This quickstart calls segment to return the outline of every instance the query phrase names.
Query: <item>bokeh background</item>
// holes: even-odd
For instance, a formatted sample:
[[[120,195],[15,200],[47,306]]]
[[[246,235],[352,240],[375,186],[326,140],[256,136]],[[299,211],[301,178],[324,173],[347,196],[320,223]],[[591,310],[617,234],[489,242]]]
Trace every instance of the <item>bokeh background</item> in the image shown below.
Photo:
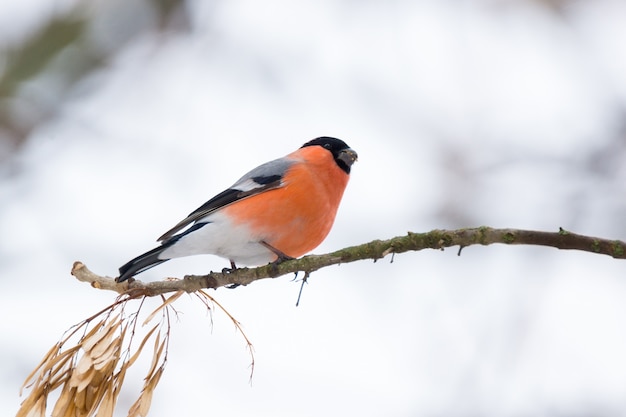
[[[332,233],[315,253],[416,231],[485,225],[558,231],[558,227],[606,238],[626,239],[626,2],[620,0],[258,1],[192,0],[3,1],[0,5],[0,305],[0,407],[6,416],[17,412],[21,382],[68,327],[112,302],[113,294],[91,289],[68,275],[73,261],[81,260],[97,273],[114,276],[119,266],[154,245],[156,237],[252,167],[288,153],[316,136],[329,135],[344,139],[360,154]],[[295,416],[626,416],[626,273],[624,262],[597,255],[544,248],[489,246],[413,253],[389,259],[330,267],[313,274],[298,308],[295,303],[300,284],[287,277],[261,281],[247,287],[210,292],[240,321],[255,347],[256,367],[252,383],[245,343],[225,316],[216,311],[211,318],[192,296],[179,300],[166,372],[155,394],[150,416]],[[222,269],[224,260],[203,256],[168,262],[142,275],[146,281]],[[137,374],[121,396],[118,415],[123,415],[140,391],[142,374]]]

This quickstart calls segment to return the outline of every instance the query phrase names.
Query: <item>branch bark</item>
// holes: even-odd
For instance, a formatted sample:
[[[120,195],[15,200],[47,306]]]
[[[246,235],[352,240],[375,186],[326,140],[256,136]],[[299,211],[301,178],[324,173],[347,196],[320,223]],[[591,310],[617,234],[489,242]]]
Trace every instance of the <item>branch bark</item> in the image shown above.
[[[577,250],[607,255],[617,259],[626,259],[626,243],[618,240],[611,240],[575,234],[560,228],[558,232],[549,232],[513,229],[497,229],[486,227],[453,230],[435,230],[425,233],[416,233],[410,232],[405,236],[401,236],[386,240],[377,240],[322,255],[311,255],[274,265],[270,264],[254,268],[240,268],[230,273],[212,272],[206,275],[187,275],[182,279],[171,279],[147,283],[132,279],[123,283],[116,283],[114,278],[98,275],[92,272],[81,262],[75,262],[71,272],[78,280],[89,283],[96,288],[110,290],[133,297],[153,296],[176,291],[194,292],[206,288],[217,288],[229,285],[246,285],[259,279],[273,278],[292,273],[303,272],[307,274],[328,266],[368,259],[377,260],[389,255],[426,249],[442,249],[459,245],[459,255],[464,247],[475,245],[489,245],[497,243],[511,245],[533,245],[546,246],[562,249]]]

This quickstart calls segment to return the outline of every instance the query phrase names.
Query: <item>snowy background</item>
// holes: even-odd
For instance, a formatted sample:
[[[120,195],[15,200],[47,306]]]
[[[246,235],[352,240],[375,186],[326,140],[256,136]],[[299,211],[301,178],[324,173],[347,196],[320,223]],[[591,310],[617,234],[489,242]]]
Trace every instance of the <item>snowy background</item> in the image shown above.
[[[113,276],[120,265],[153,246],[158,236],[252,167],[288,153],[314,137],[328,135],[343,139],[360,154],[333,230],[315,254],[412,231],[485,225],[555,231],[560,228],[607,238],[626,239],[626,2],[620,0],[312,1],[163,1],[0,1],[0,41],[5,52],[0,58],[0,306],[0,408],[3,415],[15,415],[21,382],[68,327],[113,301],[113,293],[93,290],[68,275],[73,261],[80,260],[95,272]],[[314,272],[299,307],[294,307],[300,284],[287,277],[257,282],[247,287],[211,292],[242,324],[256,349],[255,376],[249,384],[249,359],[244,342],[221,312],[210,317],[191,296],[180,300],[166,372],[156,392],[150,416],[294,416],[626,416],[626,264],[608,257],[542,247],[467,247],[459,258],[455,249],[409,253],[376,262],[359,262]],[[220,269],[226,261],[205,256],[168,262],[141,275],[143,281]],[[117,415],[122,416],[139,393],[140,375],[123,392]]]

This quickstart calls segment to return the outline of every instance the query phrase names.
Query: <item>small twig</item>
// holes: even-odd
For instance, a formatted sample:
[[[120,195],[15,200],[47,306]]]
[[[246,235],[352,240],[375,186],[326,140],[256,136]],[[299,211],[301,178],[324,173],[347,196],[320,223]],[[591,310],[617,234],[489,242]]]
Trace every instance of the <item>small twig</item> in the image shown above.
[[[309,272],[305,272],[305,274],[301,281],[302,281],[298,296],[297,298],[296,307],[298,307],[300,302],[301,297],[304,286],[308,281],[310,274]]]

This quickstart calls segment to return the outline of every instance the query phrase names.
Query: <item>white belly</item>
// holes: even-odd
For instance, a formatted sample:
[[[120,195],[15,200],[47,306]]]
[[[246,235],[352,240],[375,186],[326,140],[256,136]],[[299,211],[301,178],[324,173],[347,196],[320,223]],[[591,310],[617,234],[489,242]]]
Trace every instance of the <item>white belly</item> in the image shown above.
[[[254,266],[266,264],[276,259],[276,255],[259,242],[267,238],[252,234],[246,225],[235,226],[221,214],[215,213],[197,222],[210,222],[200,228],[182,237],[171,246],[161,252],[159,259],[168,259],[203,254],[213,254],[233,261],[238,265]]]

